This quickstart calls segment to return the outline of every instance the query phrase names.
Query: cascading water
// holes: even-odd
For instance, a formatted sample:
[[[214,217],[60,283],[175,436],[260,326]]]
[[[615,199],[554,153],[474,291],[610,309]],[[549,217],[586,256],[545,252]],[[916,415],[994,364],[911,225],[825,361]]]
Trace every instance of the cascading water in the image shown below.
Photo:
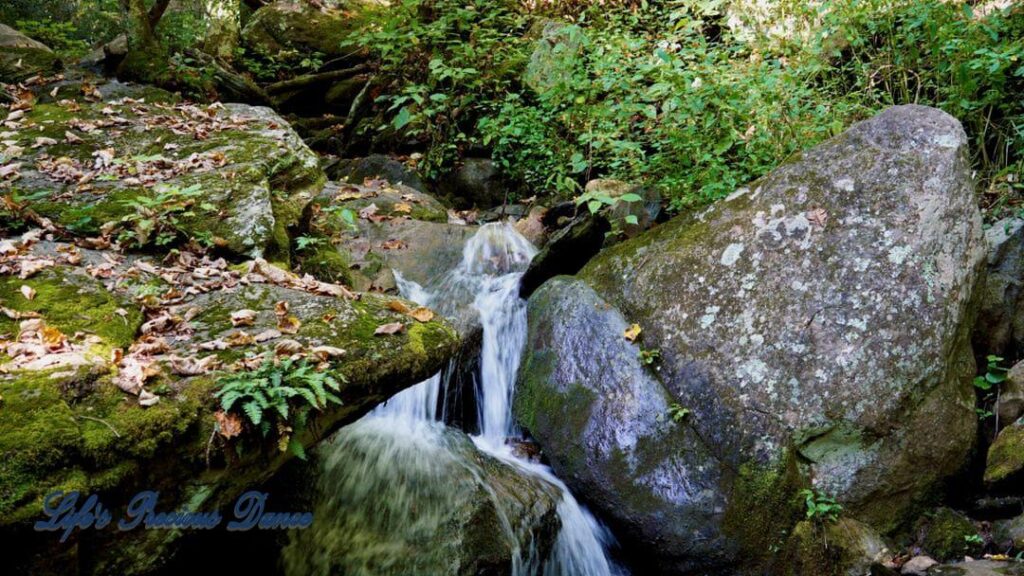
[[[473,445],[438,421],[438,407],[444,391],[441,374],[396,395],[360,421],[342,430],[325,448],[314,527],[294,534],[284,553],[286,571],[292,575],[337,572],[330,558],[345,557],[342,574],[402,574],[439,572],[454,552],[436,533],[458,520],[453,498],[487,497],[494,508],[498,533],[484,536],[507,542],[512,550],[512,574],[554,576],[603,576],[621,572],[609,561],[607,549],[614,542],[609,532],[576,501],[568,489],[547,467],[518,457],[505,441],[518,436],[511,410],[516,374],[526,338],[526,305],[518,296],[519,279],[537,250],[510,226],[505,223],[484,225],[466,244],[461,263],[430,291],[395,274],[404,296],[452,316],[471,301],[482,327],[480,373],[476,393],[480,434],[471,438],[477,449],[497,460],[484,462],[472,456]],[[493,467],[504,462],[530,486],[554,499],[560,528],[551,550],[539,559],[535,532],[507,483],[497,479]]]

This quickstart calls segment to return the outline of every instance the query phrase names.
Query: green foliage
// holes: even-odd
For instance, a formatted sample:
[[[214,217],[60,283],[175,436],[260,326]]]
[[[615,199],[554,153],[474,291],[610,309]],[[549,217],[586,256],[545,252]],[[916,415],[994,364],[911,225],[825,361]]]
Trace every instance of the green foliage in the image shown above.
[[[1024,88],[1024,11],[993,11],[981,19],[959,4],[934,0],[869,0],[794,6],[794,20],[819,22],[808,34],[781,41],[736,39],[725,26],[720,1],[637,2],[629,9],[577,2],[557,10],[576,19],[554,38],[558,78],[536,92],[522,80],[535,45],[522,10],[507,2],[440,0],[405,0],[375,17],[376,28],[360,42],[381,58],[382,95],[378,98],[380,138],[417,139],[426,147],[426,173],[440,178],[466,150],[485,146],[509,175],[529,191],[574,197],[589,178],[607,177],[657,186],[675,210],[707,203],[760,176],[797,151],[808,148],[891,104],[916,103],[940,107],[962,120],[969,135],[987,206],[998,212],[1020,205],[1024,164],[1024,104],[1017,96]]]
[[[842,511],[842,506],[836,503],[832,497],[817,492],[810,489],[805,489],[800,491],[800,495],[805,499],[806,517],[808,519],[824,522],[835,522]]]
[[[330,405],[342,405],[342,401],[336,394],[340,389],[340,382],[335,376],[319,370],[305,360],[296,361],[288,359],[278,362],[269,359],[256,370],[234,373],[222,379],[220,389],[214,394],[220,401],[223,411],[240,413],[266,438],[272,431],[277,434],[282,451],[289,449],[301,458],[305,457],[300,443],[290,436],[294,428],[305,426],[310,410],[322,411]]]
[[[69,21],[55,21],[48,19],[42,20],[18,20],[15,27],[24,34],[45,44],[64,58],[74,59],[83,56],[89,52],[89,43],[79,37],[76,25]]]
[[[300,251],[304,251],[311,248],[316,248],[326,243],[326,239],[319,237],[303,235],[295,238],[296,249]]]
[[[669,416],[673,422],[682,422],[691,414],[691,410],[682,406],[677,403],[670,403],[668,411]]]
[[[1010,369],[999,364],[1004,361],[1004,358],[994,355],[987,355],[987,366],[986,373],[982,376],[977,376],[973,381],[974,386],[978,389],[984,391],[988,391],[1004,382]]]
[[[661,358],[660,351],[656,349],[647,349],[641,348],[638,356],[641,362],[645,365],[650,366],[658,362]]]
[[[154,195],[140,195],[124,202],[133,212],[122,219],[118,225],[122,228],[117,239],[128,246],[143,247],[152,243],[158,246],[164,246],[176,240],[182,232],[183,221],[196,215],[196,208],[208,212],[216,211],[216,207],[207,203],[197,203],[198,198],[202,196],[201,186],[197,184],[184,188],[166,185],[156,187]],[[200,242],[209,243],[211,238],[197,238]]]

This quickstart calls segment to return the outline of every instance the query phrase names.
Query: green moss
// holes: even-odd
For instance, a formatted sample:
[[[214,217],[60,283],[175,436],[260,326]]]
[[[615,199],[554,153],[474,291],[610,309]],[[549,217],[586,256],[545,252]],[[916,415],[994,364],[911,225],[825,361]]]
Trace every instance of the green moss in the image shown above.
[[[989,484],[1000,484],[1020,475],[1024,469],[1024,425],[1023,421],[1019,421],[1013,425],[1003,430],[989,449],[987,465],[984,476],[985,482]]]
[[[10,276],[0,277],[0,300],[6,306],[19,311],[39,313],[48,324],[58,328],[70,337],[77,332],[95,334],[104,339],[106,345],[113,347],[127,347],[134,339],[137,331],[142,322],[142,314],[137,308],[117,299],[101,285],[87,276],[50,268],[31,278],[23,280]],[[16,322],[0,315],[0,330],[16,334],[18,327]],[[20,292],[21,285],[26,285],[37,291],[34,300],[27,300]]]
[[[723,531],[740,545],[740,558],[749,565],[762,567],[778,560],[778,552],[784,550],[787,542],[795,527],[804,518],[804,504],[798,493],[808,485],[801,474],[795,457],[788,450],[775,465],[765,465],[754,463],[743,464],[733,479],[727,508],[723,518]]]
[[[350,266],[349,258],[337,247],[332,245],[325,238],[323,244],[298,252],[298,263],[302,270],[321,280],[351,286],[353,282],[353,276]]]
[[[38,74],[47,74],[59,71],[63,66],[57,54],[36,48],[25,48],[5,46],[0,53],[0,81],[13,84],[20,82]]]
[[[79,445],[79,428],[72,411],[60,396],[60,380],[51,379],[52,371],[34,373],[15,373],[0,383],[0,395],[3,399],[0,409],[0,524],[27,515],[22,508],[39,500],[52,485],[70,483],[73,467],[67,465],[76,456]]]
[[[921,547],[930,555],[940,561],[952,560],[961,558],[965,555],[975,556],[982,552],[982,545],[967,539],[979,536],[976,528],[966,516],[949,508],[939,508],[923,518],[919,522],[915,532],[924,535],[920,542]]]

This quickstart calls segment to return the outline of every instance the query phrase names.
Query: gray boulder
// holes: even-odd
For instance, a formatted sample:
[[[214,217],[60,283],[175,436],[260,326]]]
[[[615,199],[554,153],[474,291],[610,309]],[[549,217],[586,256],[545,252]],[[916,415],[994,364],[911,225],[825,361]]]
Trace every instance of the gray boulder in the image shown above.
[[[749,563],[777,544],[775,533],[789,531],[804,513],[796,491],[809,485],[838,499],[850,514],[883,533],[892,530],[946,478],[962,469],[974,442],[973,358],[970,346],[972,296],[985,260],[981,221],[974,199],[965,133],[957,121],[939,110],[905,105],[888,110],[792,160],[764,178],[699,213],[683,216],[600,253],[572,280],[551,281],[530,297],[530,327],[515,405],[520,422],[541,442],[556,472],[613,524],[623,528],[622,538],[661,571],[709,570],[728,562],[738,550]],[[636,345],[627,347],[622,328],[634,322],[642,329]],[[641,351],[659,351],[654,371],[642,368]]]
[[[365,180],[382,179],[394,184],[402,184],[419,192],[423,193],[427,192],[426,186],[415,171],[398,160],[391,157],[379,154],[374,154],[363,158],[341,159],[326,169],[329,179],[356,184],[363,184]]]
[[[977,321],[973,337],[974,347],[978,354],[989,354],[1017,356],[1024,348],[1024,220],[1016,218],[1007,218],[992,225],[985,233],[988,250],[988,273],[981,289],[980,304]]]

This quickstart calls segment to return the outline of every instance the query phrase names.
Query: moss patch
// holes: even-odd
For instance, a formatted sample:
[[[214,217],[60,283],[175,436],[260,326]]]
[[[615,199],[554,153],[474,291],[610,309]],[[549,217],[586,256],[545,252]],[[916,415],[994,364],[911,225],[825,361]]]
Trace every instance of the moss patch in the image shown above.
[[[1024,471],[1024,421],[1019,421],[1013,425],[1003,430],[989,449],[987,465],[984,476],[985,482],[991,485],[1000,484],[1017,477]]]

